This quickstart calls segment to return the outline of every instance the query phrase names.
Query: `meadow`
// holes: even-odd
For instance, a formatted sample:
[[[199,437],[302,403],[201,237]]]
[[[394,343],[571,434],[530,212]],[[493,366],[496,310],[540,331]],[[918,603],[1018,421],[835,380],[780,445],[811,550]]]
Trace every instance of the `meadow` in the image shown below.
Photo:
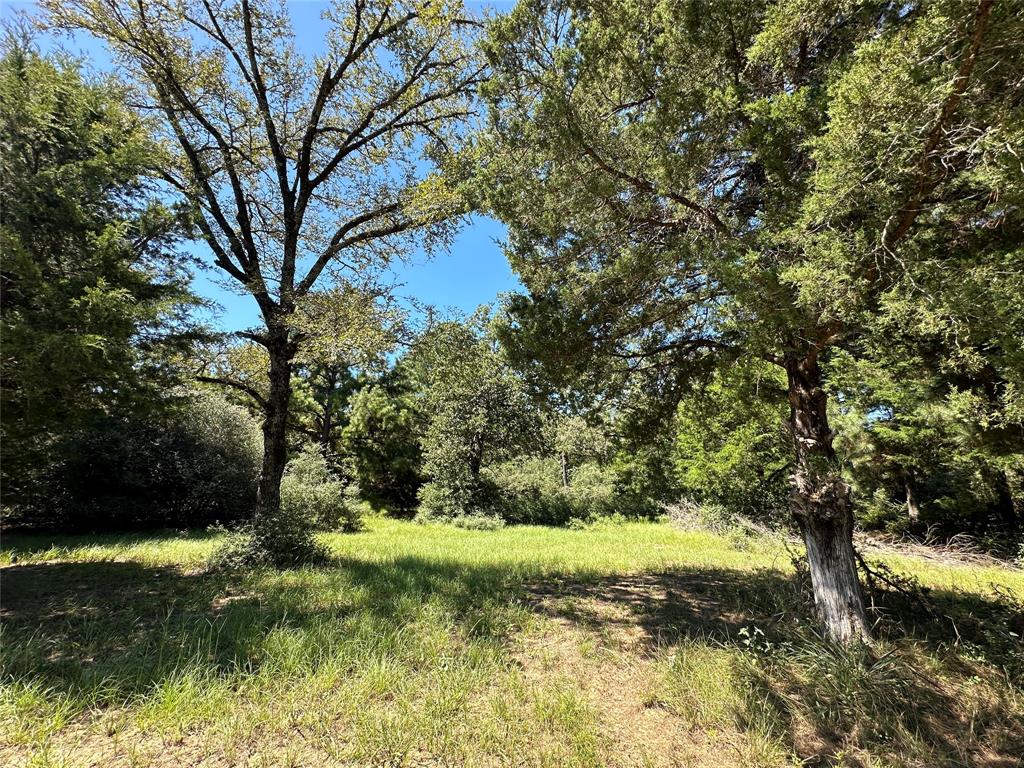
[[[224,534],[199,532],[51,537],[5,535],[2,550],[2,680],[0,690],[0,764],[11,766],[780,766],[797,765],[1016,766],[1024,752],[1024,651],[1021,646],[1024,571],[887,554],[879,558],[908,590],[884,590],[873,596],[878,644],[870,650],[840,651],[817,640],[806,585],[791,561],[796,549],[778,537],[679,529],[668,523],[604,523],[576,530],[520,526],[482,532],[371,517],[362,533],[323,535],[332,555],[329,563],[283,571],[215,572],[204,565]]]

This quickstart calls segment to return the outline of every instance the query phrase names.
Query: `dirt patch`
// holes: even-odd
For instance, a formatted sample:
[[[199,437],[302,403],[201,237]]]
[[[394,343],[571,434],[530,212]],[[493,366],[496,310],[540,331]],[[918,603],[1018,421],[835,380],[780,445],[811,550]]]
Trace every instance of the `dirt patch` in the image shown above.
[[[746,615],[728,607],[729,599],[714,579],[695,580],[682,575],[643,575],[606,578],[595,582],[564,582],[530,586],[527,599],[543,619],[540,629],[521,639],[514,655],[528,683],[538,687],[554,684],[575,686],[584,694],[599,717],[602,734],[610,743],[611,765],[625,768],[635,766],[726,766],[749,765],[746,737],[736,728],[697,729],[665,707],[652,694],[658,650],[684,633],[707,634],[726,632],[745,621]]]
[[[785,596],[791,586],[786,578],[774,571],[730,572],[724,571],[682,572],[607,577],[590,581],[553,581],[527,586],[527,601],[537,613],[547,617],[564,619],[619,642],[623,648],[642,654],[675,643],[685,636],[723,640],[733,638],[741,627],[753,622],[763,629],[770,628],[776,615],[778,595]]]

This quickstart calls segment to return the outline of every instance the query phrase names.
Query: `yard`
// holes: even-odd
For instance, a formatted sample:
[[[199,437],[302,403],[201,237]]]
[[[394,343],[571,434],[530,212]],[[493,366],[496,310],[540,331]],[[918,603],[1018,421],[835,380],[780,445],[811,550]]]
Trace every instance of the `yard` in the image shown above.
[[[0,764],[12,766],[283,766],[316,765],[650,766],[916,765],[1016,766],[1024,747],[1020,598],[1024,595],[1024,573],[1013,569],[889,555],[882,558],[895,575],[916,577],[927,601],[890,591],[880,597],[879,644],[870,652],[841,652],[817,642],[802,587],[783,539],[681,530],[666,523],[602,524],[579,530],[516,526],[487,532],[372,518],[363,533],[325,536],[335,559],[327,565],[279,572],[210,573],[202,566],[222,536],[204,533],[45,538],[5,535],[1,563],[3,676],[0,691]]]

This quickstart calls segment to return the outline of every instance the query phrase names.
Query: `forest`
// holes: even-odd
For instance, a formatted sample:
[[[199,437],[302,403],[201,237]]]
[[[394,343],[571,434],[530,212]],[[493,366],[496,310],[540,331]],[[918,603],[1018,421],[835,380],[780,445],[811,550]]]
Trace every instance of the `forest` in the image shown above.
[[[1024,6],[1016,0],[519,0],[515,4],[424,0],[319,0],[306,6],[272,0],[41,0],[4,15],[0,92],[0,758],[14,766],[1021,766],[1024,738]],[[418,258],[443,265],[485,219],[502,227],[496,248],[516,287],[493,296],[450,269],[449,295],[476,295],[475,310],[424,301],[394,276]]]

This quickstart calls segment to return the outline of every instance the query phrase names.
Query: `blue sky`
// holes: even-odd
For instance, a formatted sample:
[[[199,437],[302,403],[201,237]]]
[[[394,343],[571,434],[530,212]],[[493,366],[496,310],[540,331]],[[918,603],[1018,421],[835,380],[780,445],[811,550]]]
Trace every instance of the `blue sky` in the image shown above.
[[[499,245],[506,232],[502,224],[490,218],[476,215],[467,218],[448,252],[439,252],[429,258],[421,251],[412,253],[406,262],[393,264],[385,279],[397,285],[397,296],[442,309],[453,309],[468,313],[480,305],[494,302],[500,293],[517,289],[520,284],[511,271]],[[211,320],[225,331],[238,330],[258,324],[259,318],[253,298],[231,291],[217,269],[198,270],[193,284],[197,293],[218,303],[223,309]],[[300,47],[311,55],[317,53],[322,44],[324,24],[319,14],[329,5],[322,0],[291,0],[289,6]],[[43,51],[59,44],[72,53],[83,57],[96,69],[106,69],[110,61],[101,43],[85,36],[78,36],[74,40],[42,38],[38,41]],[[0,0],[0,16],[7,18],[20,11],[33,12],[35,3],[16,0]],[[197,242],[190,249],[205,263],[209,263],[206,245]],[[512,4],[500,2],[476,3],[469,2],[470,6],[500,8]]]

